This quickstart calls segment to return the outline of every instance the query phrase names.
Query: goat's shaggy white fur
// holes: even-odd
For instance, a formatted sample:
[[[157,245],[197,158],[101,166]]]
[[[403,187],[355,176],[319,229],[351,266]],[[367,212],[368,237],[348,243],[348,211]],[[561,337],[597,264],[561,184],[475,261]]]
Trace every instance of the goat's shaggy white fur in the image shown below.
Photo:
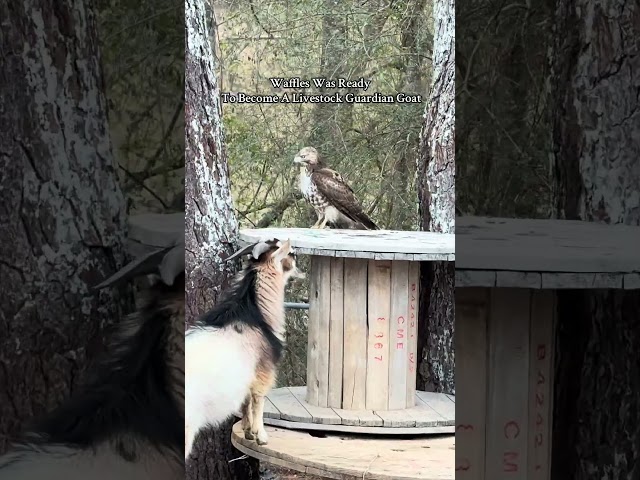
[[[217,426],[235,413],[239,412],[249,392],[250,385],[254,378],[259,355],[252,346],[252,342],[245,333],[213,328],[206,328],[197,333],[187,335],[185,341],[186,357],[185,366],[187,378],[185,385],[185,459],[190,452],[195,437],[200,429],[207,425]],[[212,360],[213,355],[217,361]]]
[[[110,347],[109,353],[83,387],[56,410],[38,422],[13,450],[0,458],[0,480],[176,480],[184,478],[184,464],[181,456],[184,394],[183,346],[184,329],[184,273],[173,286],[157,285],[151,289],[150,300],[142,309],[128,318],[121,327],[120,334]]]
[[[208,425],[215,427],[243,408],[243,424],[247,438],[254,438],[261,444],[267,443],[267,435],[262,422],[264,396],[275,382],[275,367],[282,348],[284,329],[284,290],[287,280],[293,276],[302,276],[297,271],[294,257],[288,241],[283,244],[274,243],[249,264],[237,278],[231,292],[224,301],[200,320],[195,328],[187,333],[185,339],[185,459],[189,456],[196,436],[200,430]]]

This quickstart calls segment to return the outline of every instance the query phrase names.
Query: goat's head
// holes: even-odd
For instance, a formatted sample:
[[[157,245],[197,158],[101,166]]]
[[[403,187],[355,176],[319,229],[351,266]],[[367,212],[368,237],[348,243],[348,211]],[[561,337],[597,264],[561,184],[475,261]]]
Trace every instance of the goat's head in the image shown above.
[[[270,239],[261,241],[247,246],[237,252],[228,258],[227,261],[249,253],[249,267],[254,268],[272,268],[277,272],[283,275],[285,282],[292,278],[304,278],[305,274],[298,270],[296,262],[297,258],[296,253],[289,239],[283,242],[277,239]]]

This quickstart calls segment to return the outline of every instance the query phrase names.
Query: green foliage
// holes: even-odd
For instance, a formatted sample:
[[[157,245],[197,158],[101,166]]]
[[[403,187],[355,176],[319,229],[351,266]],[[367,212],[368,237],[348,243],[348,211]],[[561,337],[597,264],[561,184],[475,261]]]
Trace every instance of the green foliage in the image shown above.
[[[147,1],[115,0],[100,0],[97,5],[102,59],[109,111],[110,131],[122,185],[129,199],[131,211],[178,211],[184,209],[182,198],[184,190],[184,120],[183,110],[184,88],[184,22],[179,20],[184,18],[184,3],[174,0]]]
[[[540,2],[521,8],[515,5],[495,2],[473,2],[463,11],[457,12],[456,51],[456,209],[463,214],[514,217],[550,217],[552,195],[550,161],[548,156],[551,127],[547,103],[546,80],[548,75],[547,54],[551,38],[549,21],[553,7],[549,3]]]
[[[310,226],[316,218],[304,200],[296,199],[288,208],[282,208],[296,191],[298,172],[292,162],[295,153],[305,145],[315,145],[333,167],[346,178],[374,220],[385,228],[414,230],[418,227],[415,179],[418,140],[425,104],[236,104],[223,104],[223,115],[234,200],[242,226]],[[320,77],[356,79],[360,77],[373,80],[369,91],[353,93],[394,95],[399,92],[422,94],[425,101],[430,80],[430,48],[432,40],[432,21],[425,1],[406,1],[336,2],[324,0],[302,0],[283,2],[270,0],[215,2],[214,8],[218,29],[216,41],[221,65],[221,91],[226,92],[244,92],[250,94],[281,94],[286,91],[272,88],[269,77],[310,79]],[[313,86],[304,93],[319,93]]]
[[[317,219],[305,201],[293,196],[297,189],[298,170],[293,163],[294,154],[305,145],[313,145],[325,155],[330,165],[346,178],[374,220],[384,228],[418,230],[417,199],[415,180],[418,142],[425,106],[424,102],[419,104],[365,104],[351,105],[273,104],[269,105],[228,103],[223,105],[223,119],[235,207],[242,227],[263,226],[308,227]],[[369,95],[375,92],[393,95],[398,92],[422,94],[425,101],[430,83],[432,33],[431,6],[424,1],[393,1],[381,0],[337,2],[325,0],[296,0],[284,2],[272,0],[236,0],[214,3],[215,20],[218,26],[215,42],[220,61],[221,91],[254,94],[284,93],[273,88],[268,77],[309,79],[322,76],[372,79]],[[289,310],[286,317],[286,349],[279,371],[278,385],[306,385],[307,311]],[[293,283],[286,292],[288,301],[308,301],[308,281]],[[302,255],[299,260],[301,270],[308,271],[308,259]],[[317,89],[311,88],[304,93],[318,93]]]

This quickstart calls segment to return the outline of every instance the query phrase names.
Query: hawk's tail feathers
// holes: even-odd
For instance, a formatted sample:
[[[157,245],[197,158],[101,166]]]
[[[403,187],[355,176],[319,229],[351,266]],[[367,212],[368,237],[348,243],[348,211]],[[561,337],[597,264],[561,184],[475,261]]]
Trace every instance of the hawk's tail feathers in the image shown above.
[[[378,230],[380,229],[369,217],[364,214],[358,218],[359,223],[366,229],[369,230]]]

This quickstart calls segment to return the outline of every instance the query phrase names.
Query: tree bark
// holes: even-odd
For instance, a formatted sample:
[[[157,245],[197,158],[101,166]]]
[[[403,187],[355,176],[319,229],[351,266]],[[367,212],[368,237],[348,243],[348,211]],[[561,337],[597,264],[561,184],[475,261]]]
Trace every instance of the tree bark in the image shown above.
[[[68,397],[92,357],[104,346],[104,331],[132,307],[130,295],[112,290],[95,293],[89,290],[124,264],[125,201],[118,185],[109,135],[94,11],[84,2],[63,3],[50,0],[28,0],[23,2],[3,2],[0,7],[3,67],[0,71],[0,112],[0,230],[4,236],[0,248],[0,289],[2,300],[0,322],[0,453],[6,449],[8,440],[16,436],[26,420],[50,410]]]
[[[437,0],[434,5],[435,28],[432,89],[425,111],[425,118],[418,161],[418,183],[421,229],[433,232],[454,233],[455,211],[455,82],[455,56],[454,45],[455,15],[454,0]],[[421,292],[418,347],[422,353],[417,388],[433,391],[455,393],[454,373],[455,361],[453,336],[454,332],[454,266],[452,262],[423,262],[421,270]]]
[[[233,253],[238,233],[238,224],[233,209],[222,126],[220,93],[217,76],[217,62],[210,40],[216,36],[209,33],[208,20],[212,16],[204,0],[185,0],[186,35],[185,70],[185,128],[186,146],[185,169],[185,194],[186,222],[185,228],[186,318],[187,325],[214,305],[235,271],[233,263],[225,263],[223,259]],[[202,480],[258,479],[258,462],[253,459],[230,461],[243,455],[231,445],[231,427],[236,420],[232,419],[218,428],[205,430],[197,438],[187,466],[187,478]]]
[[[552,58],[551,103],[553,107],[553,135],[557,217],[608,223],[640,224],[639,194],[640,172],[638,168],[640,125],[637,72],[640,68],[640,56],[636,55],[637,35],[632,28],[640,17],[640,8],[636,3],[605,1],[595,5],[585,0],[563,0],[557,4],[555,19],[555,43]],[[637,360],[640,349],[640,293],[636,291],[607,290],[607,291],[558,292],[557,356],[555,388],[552,469],[552,478],[593,479],[631,479],[640,477],[640,397],[640,368]]]

